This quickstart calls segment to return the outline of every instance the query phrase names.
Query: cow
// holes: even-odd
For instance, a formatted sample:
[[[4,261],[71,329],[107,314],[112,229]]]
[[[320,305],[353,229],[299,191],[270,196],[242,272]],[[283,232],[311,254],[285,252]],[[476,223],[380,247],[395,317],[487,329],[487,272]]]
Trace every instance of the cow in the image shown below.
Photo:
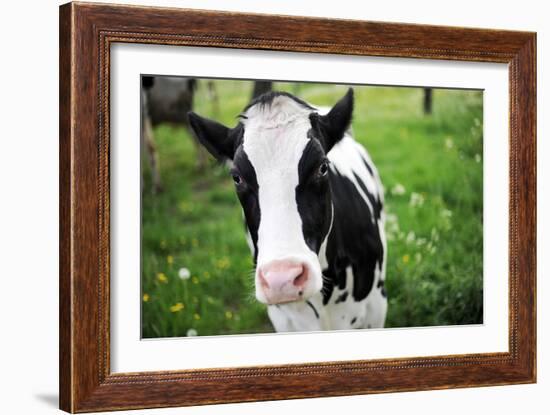
[[[141,76],[141,129],[142,133],[141,140],[142,152],[147,159],[150,166],[152,182],[152,190],[153,194],[161,192],[163,187],[160,175],[159,160],[153,128],[163,123],[188,128],[187,112],[193,108],[194,95],[197,88],[197,80],[192,78],[161,76]],[[203,169],[206,165],[207,156],[203,147],[194,141],[197,155],[196,159],[198,168]],[[215,106],[217,106],[217,96],[214,85],[210,79],[207,83],[209,97]]]
[[[243,211],[247,236],[254,260],[255,297],[267,306],[267,312],[276,332],[377,328],[383,328],[387,310],[385,283],[386,252],[384,201],[383,189],[379,174],[368,153],[352,136],[351,124],[355,95],[352,88],[330,109],[318,108],[286,92],[268,92],[256,98],[243,110],[235,127],[230,128],[192,112],[188,114],[190,124],[198,139],[215,158],[229,165],[236,192]]]

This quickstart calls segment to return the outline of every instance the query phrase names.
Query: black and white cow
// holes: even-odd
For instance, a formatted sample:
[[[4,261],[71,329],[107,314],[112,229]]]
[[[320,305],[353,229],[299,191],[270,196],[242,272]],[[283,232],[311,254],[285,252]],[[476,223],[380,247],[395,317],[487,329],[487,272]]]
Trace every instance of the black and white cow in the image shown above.
[[[198,138],[217,159],[230,162],[233,180],[245,217],[248,237],[255,260],[255,283],[256,299],[268,305],[268,313],[276,331],[301,331],[383,327],[387,308],[386,292],[384,288],[386,249],[384,227],[383,190],[378,173],[367,151],[353,139],[350,130],[354,100],[352,88],[330,111],[317,108],[285,92],[269,92],[257,98],[241,112],[239,124],[232,129],[189,112],[190,123]]]

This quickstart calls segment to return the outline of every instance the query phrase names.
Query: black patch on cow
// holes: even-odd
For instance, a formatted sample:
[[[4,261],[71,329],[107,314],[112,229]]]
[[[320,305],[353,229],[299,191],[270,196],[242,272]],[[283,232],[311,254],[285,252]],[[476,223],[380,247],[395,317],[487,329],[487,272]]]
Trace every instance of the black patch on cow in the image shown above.
[[[355,317],[351,320],[350,324],[353,325],[357,320],[357,318]]]
[[[356,301],[359,301],[365,298],[369,294],[373,287],[375,270],[376,264],[376,260],[373,256],[369,258],[363,258],[361,269],[359,266],[353,266],[354,277],[353,296]]]
[[[319,318],[319,314],[315,307],[313,305],[308,299],[306,302],[312,309],[317,319]]]
[[[259,202],[259,186],[257,180],[256,173],[247,155],[242,146],[239,146],[235,153],[233,163],[232,174],[238,174],[241,178],[241,182],[235,185],[237,194],[239,199],[245,216],[246,226],[248,227],[254,247],[254,261],[256,261],[258,252],[257,246],[258,232],[261,216],[261,212]]]
[[[367,297],[373,287],[374,282],[376,263],[382,264],[383,258],[383,248],[377,224],[372,218],[370,210],[353,182],[346,177],[339,174],[335,167],[329,174],[334,210],[334,224],[328,240],[327,249],[327,259],[329,267],[325,272],[325,278],[323,290],[324,300],[331,295],[333,290],[331,286],[345,286],[346,268],[351,265],[354,277],[352,295],[355,301],[360,301]],[[374,214],[379,216],[380,212],[374,206]]]
[[[284,96],[291,99],[306,109],[315,110],[314,108],[304,101],[298,98],[293,95],[286,92],[276,91],[269,91],[257,97],[253,100],[244,108],[243,113],[247,113],[245,112],[252,107],[257,105],[263,108],[271,105],[276,97]]]
[[[374,172],[371,165],[368,163],[366,159],[363,159],[363,162],[368,171],[372,177],[375,177]]]
[[[299,162],[298,167],[299,182],[295,191],[298,210],[302,220],[302,229],[306,245],[314,252],[318,254],[322,243],[329,231],[332,213],[331,210],[331,197],[328,174],[324,175],[320,175],[320,168],[323,163],[327,163],[326,157],[322,147],[318,140],[314,139],[310,139],[305,148]]]
[[[383,209],[383,204],[381,195],[377,195],[376,200],[376,205],[378,213],[378,218],[380,217],[380,213]],[[375,178],[375,175],[372,166],[368,163],[366,159],[363,159],[364,164],[367,169],[372,177]],[[365,185],[361,182],[363,186]],[[381,188],[380,191],[382,191]]]
[[[384,280],[380,279],[379,280],[377,284],[377,288],[380,289],[381,293],[381,294],[383,297],[387,297],[386,289],[385,288],[385,284]]]
[[[323,271],[324,281],[322,293],[323,295],[323,303],[324,305],[328,304],[334,290],[335,286],[342,290],[346,289],[346,283],[347,277],[346,268],[351,265],[349,258],[343,255],[338,257],[331,256],[328,251],[328,246],[330,246],[332,238],[334,238],[335,233],[332,230],[329,239],[329,244],[327,247],[327,257],[330,267]]]
[[[346,291],[340,295],[335,301],[335,304],[337,304],[341,302],[345,302],[348,296],[348,292]]]
[[[374,217],[378,220],[380,219],[381,208],[382,208],[381,204],[380,199],[368,191],[367,187],[366,186],[360,177],[354,172],[353,174],[356,181],[359,185],[364,193],[367,197],[370,203],[373,208],[374,213]]]

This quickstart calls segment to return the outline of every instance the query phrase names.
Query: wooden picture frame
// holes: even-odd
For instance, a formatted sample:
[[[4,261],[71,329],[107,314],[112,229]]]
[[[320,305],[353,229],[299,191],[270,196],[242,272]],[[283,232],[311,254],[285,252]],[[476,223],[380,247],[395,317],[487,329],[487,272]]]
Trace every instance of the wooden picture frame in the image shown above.
[[[60,408],[69,412],[82,412],[314,397],[525,383],[536,381],[536,37],[536,33],[357,21],[98,4],[70,3],[60,7]],[[411,358],[296,364],[276,366],[135,373],[110,373],[109,276],[110,267],[109,174],[109,94],[110,46],[116,42],[340,54],[507,63],[509,67],[510,144],[509,219],[509,352]]]

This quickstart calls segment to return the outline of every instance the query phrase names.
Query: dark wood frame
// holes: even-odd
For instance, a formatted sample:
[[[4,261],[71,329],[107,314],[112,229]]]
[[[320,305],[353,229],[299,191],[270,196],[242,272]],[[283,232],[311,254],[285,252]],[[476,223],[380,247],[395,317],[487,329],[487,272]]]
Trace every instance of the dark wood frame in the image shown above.
[[[536,33],[280,16],[82,3],[70,3],[60,7],[60,408],[70,412],[177,406],[215,403],[329,396],[535,382],[536,376],[536,89]],[[509,67],[510,102],[509,275],[509,352],[413,358],[298,364],[277,366],[136,373],[111,373],[109,347],[109,71],[110,45],[115,42],[201,46],[324,53],[508,63]]]

